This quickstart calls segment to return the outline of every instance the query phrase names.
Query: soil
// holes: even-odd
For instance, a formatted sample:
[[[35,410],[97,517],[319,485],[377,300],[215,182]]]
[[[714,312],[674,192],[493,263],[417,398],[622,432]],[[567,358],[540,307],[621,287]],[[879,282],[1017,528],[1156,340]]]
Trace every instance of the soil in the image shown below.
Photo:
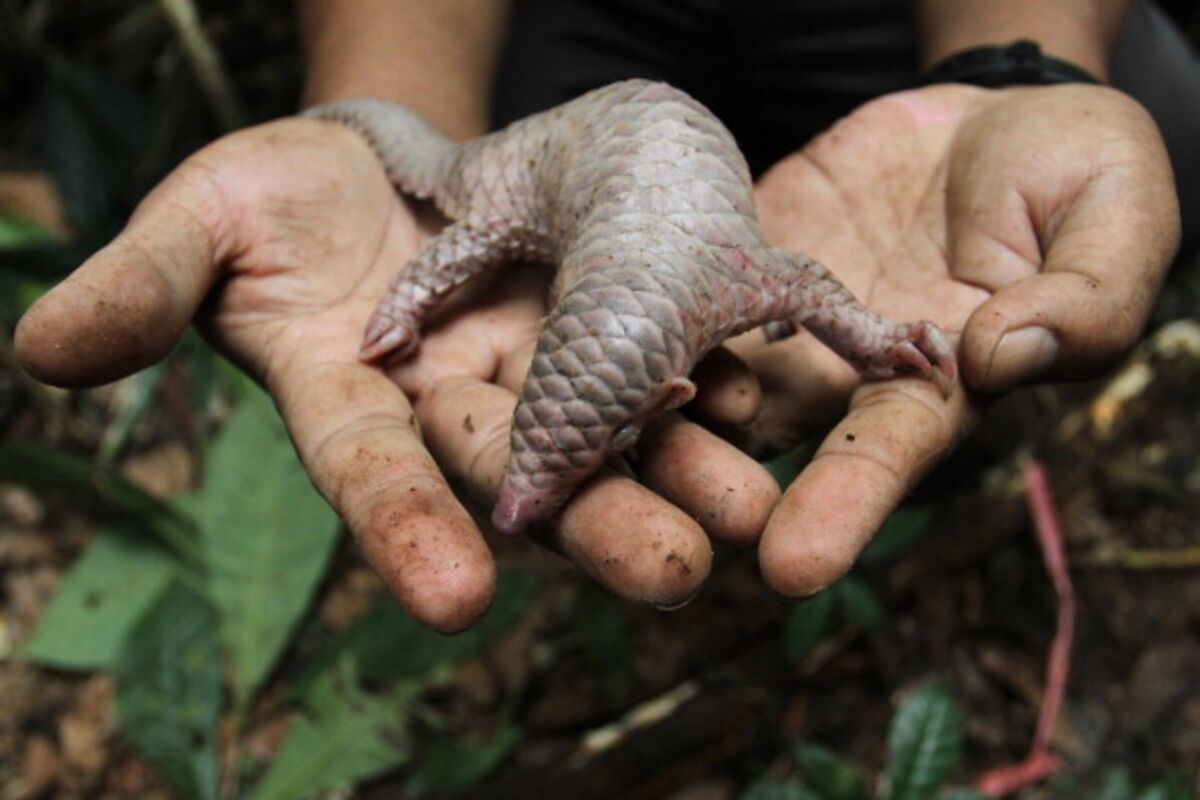
[[[1111,376],[1091,384],[1023,390],[995,402],[982,414],[977,431],[918,488],[915,499],[937,510],[919,544],[886,564],[857,571],[883,602],[884,622],[874,633],[840,621],[799,664],[783,657],[782,624],[790,606],[764,589],[750,551],[721,551],[707,588],[681,611],[665,612],[606,599],[558,559],[516,542],[500,542],[502,567],[544,573],[549,584],[519,625],[481,657],[462,664],[432,700],[467,729],[488,732],[513,698],[524,740],[484,788],[462,793],[464,797],[672,798],[676,800],[729,800],[753,779],[788,774],[787,742],[803,740],[822,744],[876,774],[886,757],[887,726],[901,698],[931,676],[945,679],[966,716],[965,756],[955,778],[960,783],[1025,756],[1042,696],[1046,654],[1055,631],[1055,599],[1026,510],[1020,465],[1031,456],[1043,461],[1050,475],[1078,603],[1070,682],[1052,747],[1064,760],[1064,778],[1020,793],[1021,798],[1090,797],[1107,768],[1124,765],[1142,780],[1173,770],[1185,774],[1200,794],[1200,280],[1200,261],[1175,268],[1143,346]],[[17,487],[0,486],[0,798],[172,798],[171,787],[122,740],[115,727],[110,679],[37,668],[16,657],[61,578],[104,522],[66,499],[45,499]],[[214,36],[256,118],[291,109],[299,65],[285,2],[216,4]],[[38,441],[93,453],[122,402],[120,385],[74,394],[36,389],[0,361],[0,442]],[[186,489],[198,473],[200,422],[188,416],[187,374],[175,369],[120,467],[128,478],[165,497]],[[329,633],[345,630],[382,596],[382,587],[347,539],[309,621]],[[98,62],[112,57],[116,47],[84,13],[57,12],[47,29],[64,48]],[[252,713],[242,751],[248,759],[264,763],[278,750],[291,720],[267,699]],[[0,121],[0,166],[26,169],[36,126],[30,113]],[[584,601],[601,604],[621,632],[597,656],[580,635],[577,610]],[[151,75],[164,33],[141,35],[131,22],[121,47]],[[0,100],[5,108],[33,107],[38,86],[0,77]],[[310,655],[297,645],[262,696],[279,698]],[[360,789],[363,797],[402,798],[406,776],[392,774]],[[34,206],[44,199],[44,175],[24,197]]]
[[[619,797],[731,798],[751,778],[787,773],[785,742],[800,739],[820,743],[872,770],[885,761],[887,724],[901,696],[936,675],[947,680],[966,712],[966,749],[958,780],[1022,758],[1029,746],[1043,687],[1043,667],[1055,626],[1055,600],[1026,511],[1019,466],[1028,457],[1040,458],[1050,473],[1078,601],[1077,630],[1065,710],[1052,740],[1074,788],[1028,789],[1021,797],[1081,796],[1113,764],[1147,777],[1172,769],[1195,776],[1200,763],[1200,417],[1195,399],[1200,380],[1200,321],[1186,316],[1161,326],[1112,377],[1088,385],[1042,388],[1013,394],[987,409],[975,434],[919,488],[916,499],[938,509],[921,543],[891,563],[856,573],[874,587],[885,609],[885,622],[873,634],[840,622],[800,664],[782,657],[781,624],[789,606],[762,588],[751,551],[722,551],[709,585],[689,607],[668,613],[602,598],[626,625],[628,672],[600,667],[581,644],[574,609],[585,581],[553,558],[510,543],[502,559],[510,568],[548,573],[551,585],[518,627],[480,658],[462,665],[436,700],[466,726],[485,731],[515,691],[525,740],[484,789],[467,797]],[[115,733],[108,677],[67,675],[33,667],[10,654],[29,633],[64,571],[99,525],[64,501],[45,501],[22,489],[7,486],[0,494],[0,776],[1,797],[169,797],[169,788]],[[315,622],[334,632],[345,629],[383,594],[378,582],[346,542],[315,610]],[[124,461],[123,472],[160,495],[182,491],[195,474],[195,452],[174,441],[157,441]],[[246,749],[268,759],[286,733],[286,722],[264,714],[261,724],[252,719]],[[116,395],[111,389],[79,394],[71,403],[76,418],[99,418]],[[632,709],[655,699],[667,711],[650,725],[621,725]],[[1181,270],[1162,306],[1197,308]],[[394,777],[363,789],[366,797],[395,797],[403,781]],[[608,727],[609,746],[589,748],[589,734]],[[268,698],[297,672],[285,664]],[[10,433],[36,429],[31,423],[9,425]]]

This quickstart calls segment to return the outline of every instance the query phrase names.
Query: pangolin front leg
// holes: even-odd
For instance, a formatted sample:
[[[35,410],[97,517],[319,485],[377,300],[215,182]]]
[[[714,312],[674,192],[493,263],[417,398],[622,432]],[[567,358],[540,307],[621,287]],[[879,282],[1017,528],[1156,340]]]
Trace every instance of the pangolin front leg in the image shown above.
[[[520,233],[510,228],[477,229],[461,222],[450,225],[433,238],[417,256],[402,268],[367,323],[359,354],[363,361],[372,361],[392,353],[398,358],[405,358],[414,351],[419,341],[419,331],[425,319],[449,293],[479,273],[512,260],[522,250]]]
[[[577,487],[603,464],[607,455],[630,446],[650,419],[689,400],[695,390],[687,376],[700,358],[728,336],[768,322],[768,335],[783,335],[803,325],[871,379],[920,373],[949,391],[956,376],[952,349],[931,322],[892,324],[869,311],[826,269],[812,260],[770,247],[757,224],[750,173],[728,130],[698,102],[665,84],[631,80],[595,90],[569,103],[462,145],[448,141],[409,111],[374,100],[349,101],[312,109],[308,115],[339,122],[359,132],[372,145],[399,191],[433,201],[454,223],[403,269],[369,324],[361,355],[369,361],[392,351],[412,352],[422,320],[453,287],[501,261],[521,258],[561,265],[550,309],[513,418],[510,456],[492,519],[497,530],[513,533],[554,516]]]

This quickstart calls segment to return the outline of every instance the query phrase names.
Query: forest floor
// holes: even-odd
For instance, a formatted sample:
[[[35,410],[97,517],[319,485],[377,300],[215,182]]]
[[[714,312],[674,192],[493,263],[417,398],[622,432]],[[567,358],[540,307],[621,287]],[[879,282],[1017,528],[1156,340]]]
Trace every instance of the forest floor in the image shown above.
[[[495,541],[503,571],[538,576],[540,587],[515,624],[483,650],[457,661],[424,694],[427,706],[483,740],[503,729],[520,731],[482,782],[444,794],[465,797],[671,798],[675,800],[727,800],[760,778],[785,781],[797,771],[789,743],[819,743],[871,776],[885,769],[890,723],[903,698],[935,677],[954,695],[964,718],[963,753],[953,770],[956,784],[1026,756],[1043,696],[1046,657],[1056,630],[1055,597],[1028,514],[1022,465],[1035,457],[1048,469],[1076,594],[1075,635],[1066,701],[1051,743],[1064,762],[1061,774],[1019,797],[1096,797],[1118,768],[1142,784],[1171,773],[1200,797],[1200,299],[1200,262],[1177,264],[1138,352],[1102,381],[1019,391],[990,405],[973,435],[918,488],[893,546],[854,570],[851,585],[806,618],[764,588],[751,551],[721,550],[705,590],[685,608],[669,612],[615,601],[555,557],[524,542]],[[0,484],[0,800],[64,797],[175,797],[171,784],[120,734],[110,673],[50,669],[19,655],[79,554],[107,527],[103,515],[61,494],[36,492],[15,484]],[[347,537],[342,537],[306,618],[241,723],[221,717],[223,759],[255,772],[273,760],[299,716],[283,702],[322,644],[359,623],[385,593]],[[0,444],[48,443],[94,454],[129,402],[129,382],[72,394],[36,387],[14,367],[9,338],[0,359]],[[197,485],[208,424],[188,403],[195,375],[177,361],[156,385],[145,422],[113,464],[118,473],[153,497],[177,498]],[[48,229],[65,228],[54,189],[17,154],[34,128],[0,122],[18,143],[0,156],[0,210],[39,216]],[[246,97],[271,97],[263,109],[285,109],[289,100],[260,66],[264,55],[223,47]],[[413,767],[429,757],[417,738],[415,761],[356,787],[356,797],[414,796]],[[293,47],[289,34],[248,11],[231,13],[216,42],[238,42],[236,31],[260,25],[276,54]],[[0,79],[0,100],[29,105],[29,87]],[[84,37],[94,53],[117,45],[63,23],[61,37]],[[156,48],[135,20],[121,34],[150,54]]]

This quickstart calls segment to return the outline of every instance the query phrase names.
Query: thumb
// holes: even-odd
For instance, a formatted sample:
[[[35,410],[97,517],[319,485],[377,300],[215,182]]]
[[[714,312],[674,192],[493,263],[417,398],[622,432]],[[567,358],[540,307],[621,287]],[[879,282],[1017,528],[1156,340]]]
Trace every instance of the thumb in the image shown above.
[[[994,249],[989,258],[977,235],[973,253],[953,253],[951,258],[962,259],[955,272],[987,271],[974,276],[976,282],[994,293],[965,322],[959,356],[965,384],[982,392],[1001,392],[1036,379],[1085,379],[1109,367],[1131,347],[1144,326],[1164,276],[1178,245],[1179,213],[1165,153],[1160,157],[1115,167],[1098,166],[1076,195],[1057,209],[1021,214],[1028,234],[1021,240],[1015,214],[1008,214],[1004,238],[1017,246]],[[1027,209],[1037,208],[1036,198],[1026,198]],[[1019,244],[1032,242],[1032,250]],[[990,265],[971,268],[970,263]]]
[[[227,220],[218,191],[202,166],[184,164],[143,200],[126,227],[113,242],[97,252],[65,280],[38,300],[21,319],[14,334],[17,353],[30,373],[39,380],[59,386],[86,386],[108,382],[150,365],[165,356],[181,336],[211,286],[227,253],[223,233]]]
[[[963,375],[968,385],[983,392],[1000,392],[1038,378],[1085,379],[1109,367],[1131,347],[1144,326],[1178,241],[1178,213],[1172,195],[1169,202],[1155,204],[1153,213],[1142,207],[1124,209],[1086,199],[1070,212],[1047,249],[1042,272],[1001,287],[971,314],[964,328],[960,352]]]

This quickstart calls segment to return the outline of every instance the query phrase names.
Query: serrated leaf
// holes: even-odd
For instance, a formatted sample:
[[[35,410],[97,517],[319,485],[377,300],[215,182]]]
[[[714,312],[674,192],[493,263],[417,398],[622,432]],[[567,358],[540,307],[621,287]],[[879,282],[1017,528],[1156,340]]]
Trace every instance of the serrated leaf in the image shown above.
[[[947,688],[939,683],[932,683],[917,691],[900,709],[893,720],[889,734],[888,795],[891,800],[923,800],[934,797],[957,765],[961,754],[962,734],[962,714]]]
[[[847,619],[869,633],[877,632],[882,625],[885,614],[884,608],[877,598],[872,588],[863,580],[853,575],[848,575],[834,586],[843,611]]]
[[[99,669],[111,666],[126,636],[136,621],[162,593],[169,581],[178,574],[179,564],[160,548],[135,535],[119,530],[102,534],[90,544],[59,585],[31,638],[21,650],[23,656],[42,664],[62,669]]]
[[[468,737],[439,737],[433,740],[424,752],[420,770],[405,787],[414,794],[433,792],[446,794],[456,792],[480,781],[494,771],[522,739],[523,732],[511,719],[505,718],[487,741],[481,741]]]
[[[146,613],[136,622],[114,664],[117,691],[117,715],[122,730],[131,743],[169,779],[186,798],[216,798],[218,782],[217,727],[221,704],[221,673],[216,614],[204,597],[183,581],[173,580]]]
[[[907,553],[920,538],[925,531],[933,517],[935,509],[927,505],[908,504],[897,509],[883,525],[859,558],[860,563],[868,564],[888,561]]]
[[[789,661],[796,663],[803,659],[828,631],[832,617],[834,598],[830,591],[823,591],[792,606],[785,619],[783,633],[783,642],[785,653]]]
[[[272,765],[252,795],[257,800],[296,800],[374,777],[405,763],[411,758],[411,737],[408,729],[410,708],[423,688],[417,681],[402,682],[384,694],[368,694],[361,689],[351,661],[347,658],[340,662],[329,679],[320,681],[309,698],[309,712],[296,721]]]
[[[851,763],[823,747],[809,743],[799,743],[793,747],[792,754],[803,779],[804,786],[814,792],[823,800],[863,800],[867,795],[865,781],[857,768]]]
[[[174,552],[191,565],[199,566],[202,561],[197,533],[191,520],[172,506],[150,495],[118,474],[114,469],[100,467],[79,456],[34,445],[0,445],[0,482],[16,483],[38,491],[68,491],[76,502],[89,501],[98,504],[109,513],[155,535]]]
[[[760,781],[753,784],[740,794],[739,800],[823,800],[825,799],[795,783],[789,783],[766,781]]]
[[[203,487],[192,499],[202,534],[209,591],[220,615],[221,640],[232,665],[235,702],[244,706],[274,665],[306,609],[329,561],[338,531],[337,516],[312,487],[270,399],[262,391],[246,394],[210,448]]]

